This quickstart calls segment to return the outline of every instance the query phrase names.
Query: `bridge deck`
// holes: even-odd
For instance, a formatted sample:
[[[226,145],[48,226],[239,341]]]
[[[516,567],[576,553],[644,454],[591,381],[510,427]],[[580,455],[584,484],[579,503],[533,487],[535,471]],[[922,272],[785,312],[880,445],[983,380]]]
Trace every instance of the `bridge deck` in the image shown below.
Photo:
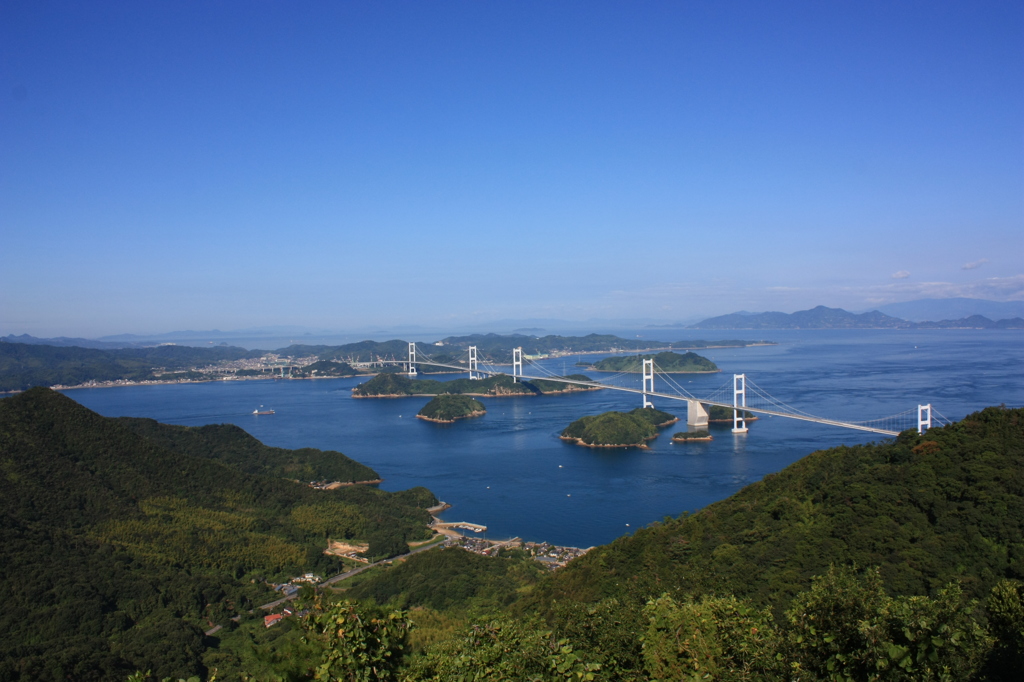
[[[597,388],[601,388],[674,400],[696,400],[705,405],[711,405],[734,409],[734,404],[703,399],[693,396],[687,396],[659,392],[645,391],[641,389],[605,384],[599,382],[568,379],[560,377],[521,375],[517,378],[529,381],[539,380],[553,381]],[[741,408],[752,413],[787,418],[891,436],[897,436],[900,432],[858,424],[807,415],[803,415],[756,407],[746,406]],[[468,368],[449,364],[417,360],[415,364],[420,364],[453,369],[468,372]],[[508,373],[491,370],[476,369],[475,372],[480,374],[497,375]],[[381,362],[391,364],[408,364],[407,360],[386,360]]]

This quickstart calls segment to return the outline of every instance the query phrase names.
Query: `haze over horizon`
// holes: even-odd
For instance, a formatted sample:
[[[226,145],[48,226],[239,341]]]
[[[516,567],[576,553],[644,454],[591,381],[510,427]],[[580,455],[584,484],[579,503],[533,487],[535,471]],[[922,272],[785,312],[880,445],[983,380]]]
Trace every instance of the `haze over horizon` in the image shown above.
[[[468,327],[506,319],[639,319],[682,321],[740,311],[801,310],[822,304],[857,311],[928,297],[1024,301],[1024,15],[1018,3],[627,3],[265,4],[11,2],[0,5],[0,335],[88,336],[279,325],[329,329],[401,326]]]

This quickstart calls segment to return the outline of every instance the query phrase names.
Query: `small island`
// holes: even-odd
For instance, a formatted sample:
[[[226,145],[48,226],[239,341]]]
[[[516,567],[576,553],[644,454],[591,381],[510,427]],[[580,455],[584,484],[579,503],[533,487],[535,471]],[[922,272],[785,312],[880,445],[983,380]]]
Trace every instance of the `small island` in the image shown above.
[[[442,394],[429,401],[419,412],[416,416],[417,418],[436,423],[449,424],[453,423],[457,420],[482,416],[487,411],[482,403],[466,395]]]
[[[631,447],[646,448],[646,442],[658,436],[658,427],[668,426],[678,421],[673,415],[651,408],[638,408],[628,413],[612,411],[598,415],[586,416],[571,423],[561,434],[560,438],[586,447],[599,448],[626,448]]]
[[[712,405],[708,410],[708,419],[709,423],[731,423],[734,421],[733,408]],[[759,418],[752,413],[746,410],[741,410],[741,418],[746,421],[755,421]]]
[[[672,440],[673,443],[702,442],[712,441],[714,439],[707,430],[700,430],[699,431],[685,432],[679,432],[673,435]]]
[[[692,352],[681,354],[670,351],[665,351],[652,355],[614,356],[605,358],[592,365],[586,365],[595,371],[608,372],[620,372],[641,373],[643,369],[643,361],[653,359],[656,371],[671,373],[716,373],[721,371],[715,363],[704,357]]]
[[[466,378],[443,381],[428,379],[413,379],[398,373],[382,373],[352,389],[354,398],[388,398],[414,396],[431,396],[445,394],[455,394],[491,397],[546,395],[595,390],[600,388],[558,381],[559,376],[544,380],[526,381],[515,381],[511,375],[501,374],[473,380]],[[563,378],[579,381],[591,381],[590,377],[580,374],[574,374]]]

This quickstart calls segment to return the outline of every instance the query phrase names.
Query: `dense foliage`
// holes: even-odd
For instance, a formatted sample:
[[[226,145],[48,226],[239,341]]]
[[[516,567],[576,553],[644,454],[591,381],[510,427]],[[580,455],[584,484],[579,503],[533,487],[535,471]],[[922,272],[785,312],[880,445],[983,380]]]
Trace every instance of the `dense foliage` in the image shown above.
[[[665,351],[652,355],[614,356],[605,358],[592,365],[596,371],[619,372],[632,372],[639,373],[643,371],[643,360],[649,360],[653,358],[655,370],[661,372],[676,373],[719,372],[717,365],[709,359],[692,352],[681,354],[670,351]]]
[[[824,574],[832,563],[877,566],[888,590],[900,595],[929,595],[953,579],[960,580],[967,595],[981,599],[1000,578],[1024,579],[1024,409],[989,408],[952,425],[929,430],[924,436],[908,431],[893,441],[818,451],[728,498],[694,514],[647,528],[592,551],[570,565],[542,587],[547,599],[596,600],[633,594],[644,598],[670,587],[681,594],[731,593],[760,605],[778,604],[809,586],[811,576]]]
[[[5,605],[0,615],[0,680],[117,679],[136,667],[166,676],[204,673],[202,655],[207,646],[201,632],[214,623],[230,625],[230,617],[269,599],[262,578],[283,579],[310,570],[322,573],[341,570],[340,560],[324,554],[327,538],[363,540],[380,535],[405,541],[427,539],[429,515],[424,509],[437,501],[425,488],[391,494],[361,485],[325,492],[272,476],[255,475],[215,459],[187,454],[203,440],[185,437],[169,448],[138,433],[124,421],[101,417],[58,393],[40,387],[0,401],[0,601]],[[212,443],[221,443],[223,452],[243,452],[253,444],[245,441],[236,449],[230,443],[232,431],[213,431]],[[160,427],[143,428],[159,435]]]
[[[432,399],[419,411],[417,416],[432,420],[446,422],[452,422],[457,419],[479,416],[486,412],[484,405],[478,401],[466,395],[442,394]]]
[[[611,411],[598,415],[585,416],[571,423],[561,434],[561,438],[568,440],[575,440],[579,443],[590,446],[615,447],[642,447],[646,441],[655,438],[658,433],[657,427],[642,417],[627,413]]]
[[[512,552],[499,557],[487,557],[468,552],[460,548],[451,547],[413,555],[401,564],[358,585],[345,596],[361,599],[371,599],[378,604],[405,608],[427,607],[440,611],[479,612],[507,606],[517,599],[523,586],[535,583],[544,569],[535,561]]]
[[[669,413],[650,407],[641,407],[630,411],[628,414],[641,419],[657,427],[666,427],[678,421],[677,417]]]
[[[709,422],[733,422],[734,418],[734,409],[716,405],[712,405],[707,408]],[[746,410],[740,410],[743,419],[750,421],[757,420],[757,416]]]
[[[151,419],[125,417],[116,420],[139,435],[170,451],[196,457],[213,459],[232,466],[246,473],[267,475],[303,481],[340,481],[344,482],[371,481],[381,478],[376,471],[337,452],[308,448],[291,450],[266,446],[237,426],[229,424],[210,425],[191,427],[163,424]]]

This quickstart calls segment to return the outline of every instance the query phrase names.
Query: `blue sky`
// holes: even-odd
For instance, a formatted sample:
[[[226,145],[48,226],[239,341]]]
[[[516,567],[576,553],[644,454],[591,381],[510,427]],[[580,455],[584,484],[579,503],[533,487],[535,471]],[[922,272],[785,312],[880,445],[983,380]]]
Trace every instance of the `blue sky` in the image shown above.
[[[858,310],[892,301],[956,295],[1009,301],[1024,299],[1024,10],[1019,2],[122,2],[1,2],[0,7],[0,333],[85,335],[278,325],[339,329],[406,324],[456,325],[505,318],[646,318],[670,321],[740,310],[794,310],[821,304]]]

